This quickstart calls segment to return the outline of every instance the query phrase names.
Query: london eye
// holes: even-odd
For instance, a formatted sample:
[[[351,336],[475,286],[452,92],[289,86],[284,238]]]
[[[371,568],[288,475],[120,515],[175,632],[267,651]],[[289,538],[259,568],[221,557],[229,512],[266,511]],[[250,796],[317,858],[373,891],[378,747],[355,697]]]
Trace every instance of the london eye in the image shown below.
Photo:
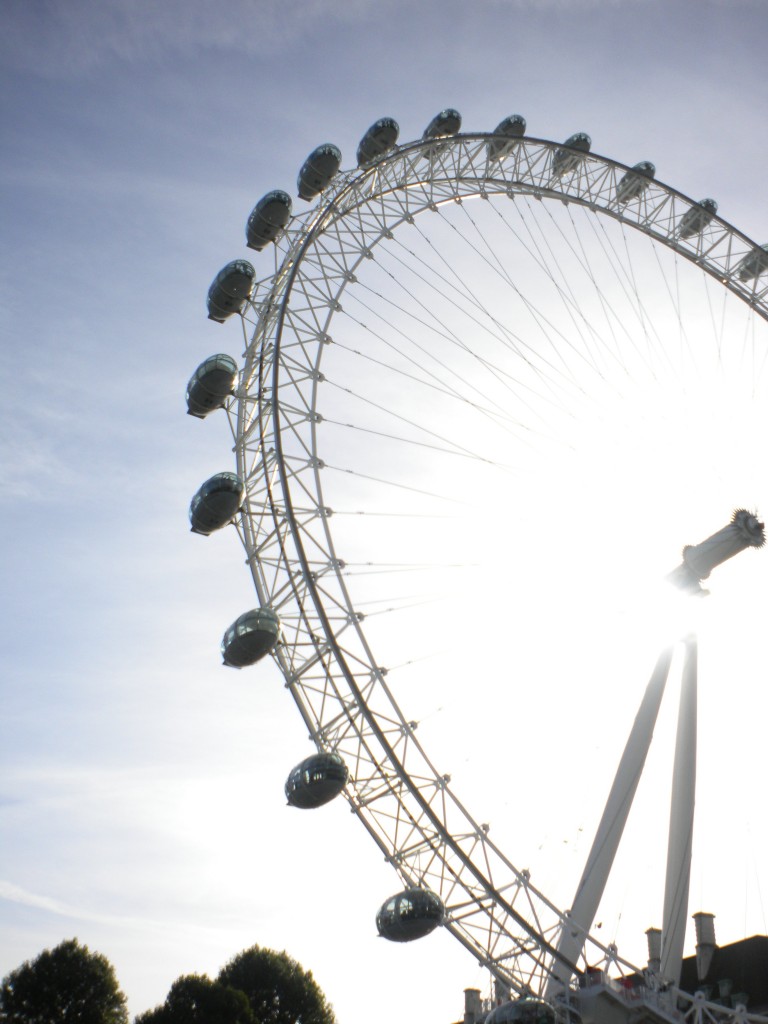
[[[204,362],[189,381],[188,410],[200,418],[222,408],[231,425],[236,460],[201,486],[190,507],[192,528],[203,535],[233,524],[243,542],[256,602],[223,631],[222,660],[236,669],[275,659],[315,748],[298,759],[285,784],[289,803],[307,810],[343,797],[399,877],[401,889],[378,910],[378,932],[395,941],[410,941],[443,926],[491,973],[523,1015],[543,999],[554,1016],[592,1019],[584,983],[598,968],[606,979],[642,979],[647,1003],[662,1021],[680,1013],[749,1020],[745,1007],[717,1007],[678,991],[688,887],[695,770],[697,645],[686,617],[710,572],[725,560],[753,578],[763,559],[729,556],[763,543],[757,459],[768,416],[768,251],[719,217],[714,199],[691,199],[659,180],[649,160],[626,164],[595,154],[585,132],[558,143],[528,136],[521,115],[508,116],[491,132],[462,132],[459,112],[445,109],[414,142],[399,143],[397,122],[383,117],[361,138],[355,167],[345,171],[336,145],[319,145],[300,170],[296,199],[280,188],[267,193],[248,217],[245,242],[256,254],[223,267],[208,292],[210,319],[243,324],[243,360],[220,352]],[[638,633],[630,669],[649,679],[575,896],[556,897],[537,882],[535,860],[521,868],[513,832],[503,843],[464,806],[442,762],[469,745],[485,748],[481,778],[536,792],[545,804],[574,789],[584,733],[575,723],[554,743],[550,722],[573,717],[586,677],[615,678],[621,655],[606,637],[618,612],[622,634]],[[660,965],[642,968],[599,934],[596,917],[645,761],[666,682],[675,671],[682,680]],[[682,562],[688,592],[677,598],[668,582],[685,544],[701,553]]]

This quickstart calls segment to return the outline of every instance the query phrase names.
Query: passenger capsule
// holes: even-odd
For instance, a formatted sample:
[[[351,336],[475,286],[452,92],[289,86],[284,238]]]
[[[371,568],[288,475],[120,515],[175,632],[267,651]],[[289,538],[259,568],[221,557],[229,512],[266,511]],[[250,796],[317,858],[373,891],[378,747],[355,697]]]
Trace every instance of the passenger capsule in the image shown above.
[[[234,381],[237,375],[237,365],[234,359],[228,355],[221,353],[209,357],[197,367],[186,388],[187,413],[202,419],[212,411],[222,407],[233,392]]]
[[[406,942],[421,938],[429,934],[443,922],[445,913],[443,904],[437,895],[428,890],[417,888],[410,888],[388,899],[379,910],[376,919],[377,928],[380,936],[396,942]]]
[[[241,668],[255,664],[273,650],[279,638],[280,624],[279,618],[273,610],[267,607],[260,607],[244,613],[226,630],[221,645],[221,652],[224,664],[231,667]]]
[[[436,139],[443,137],[454,135],[459,132],[461,125],[461,116],[459,112],[452,108],[447,108],[433,117],[423,134],[422,138],[425,140]]]
[[[679,237],[688,238],[701,233],[707,227],[714,217],[718,208],[717,202],[710,198],[705,198],[689,208],[681,219],[678,229]]]
[[[197,491],[190,504],[189,514],[192,532],[207,535],[229,524],[241,506],[244,494],[244,484],[236,474],[229,472],[221,472],[208,479]]]
[[[768,269],[768,243],[757,247],[741,261],[737,268],[739,279],[745,281],[756,279]]]
[[[349,772],[341,756],[336,753],[317,753],[307,758],[291,770],[285,785],[285,794],[289,805],[302,809],[313,809],[328,803],[341,793],[349,779]]]
[[[268,243],[273,242],[280,236],[290,220],[292,205],[291,197],[285,192],[281,190],[273,190],[264,195],[258,202],[249,216],[246,227],[246,238],[248,247],[257,251],[262,250]]]
[[[575,170],[578,165],[584,160],[584,154],[589,152],[591,145],[591,137],[585,133],[576,133],[567,138],[563,146],[571,148],[560,148],[555,151],[552,162],[552,171],[553,177],[560,177]],[[573,150],[579,151],[574,154]]]
[[[655,165],[648,161],[643,161],[634,165],[631,170],[626,172],[617,184],[616,199],[618,204],[623,205],[640,196],[654,177],[655,173]]]
[[[371,165],[374,161],[388,152],[395,146],[399,133],[399,124],[393,119],[386,116],[376,121],[367,131],[360,142],[357,151],[357,162],[359,167],[365,168]]]
[[[494,1009],[485,1020],[485,1024],[538,1024],[555,1024],[555,1012],[545,1001],[530,997],[524,997],[519,999],[501,1004]]]
[[[494,130],[493,135],[500,137],[489,141],[487,150],[489,162],[497,162],[507,157],[514,147],[516,139],[524,136],[526,128],[526,119],[518,114],[514,114],[501,121]]]
[[[339,149],[334,144],[321,144],[308,157],[300,170],[297,183],[297,187],[300,198],[309,201],[313,199],[326,189],[339,170],[342,157]]]
[[[217,275],[209,289],[207,303],[209,318],[222,324],[227,317],[240,312],[250,295],[255,277],[255,271],[252,265],[244,260],[235,260],[226,265]]]

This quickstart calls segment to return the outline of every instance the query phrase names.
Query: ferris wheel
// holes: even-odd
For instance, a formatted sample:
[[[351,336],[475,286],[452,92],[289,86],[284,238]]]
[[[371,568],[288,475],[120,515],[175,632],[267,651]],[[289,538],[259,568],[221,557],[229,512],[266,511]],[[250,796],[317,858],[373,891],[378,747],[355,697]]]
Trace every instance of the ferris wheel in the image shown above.
[[[539,770],[522,733],[540,730],[542,761],[560,762],[548,791],[568,789],[580,737],[567,749],[546,749],[547,722],[570,712],[572,696],[547,690],[549,673],[569,674],[576,686],[601,666],[571,661],[591,606],[596,617],[636,598],[658,608],[639,583],[675,569],[668,552],[711,535],[678,570],[693,591],[717,563],[764,539],[758,517],[745,509],[725,527],[706,516],[759,501],[749,440],[764,434],[768,341],[768,253],[719,217],[713,199],[694,201],[659,181],[649,161],[628,166],[593,153],[584,132],[559,143],[528,137],[522,116],[506,117],[492,133],[462,133],[459,113],[446,109],[415,142],[397,146],[398,127],[390,117],[377,120],[359,143],[356,168],[341,172],[341,152],[329,143],[314,150],[299,173],[298,194],[310,207],[299,214],[281,189],[265,194],[248,219],[247,240],[259,261],[234,260],[219,273],[208,294],[211,320],[241,319],[244,335],[244,362],[220,353],[203,362],[190,381],[187,406],[196,417],[224,407],[231,424],[237,465],[207,480],[191,501],[192,529],[205,535],[233,522],[244,546],[258,601],[226,630],[221,646],[225,663],[240,668],[272,655],[317,748],[290,773],[285,792],[294,806],[312,808],[342,794],[400,878],[404,890],[383,903],[377,919],[381,935],[406,942],[443,925],[515,998],[546,1000],[555,1015],[591,1014],[573,995],[596,968],[630,979],[649,975],[599,938],[593,921],[642,769],[670,665],[681,663],[681,730],[689,729],[695,703],[695,642],[685,631],[682,657],[667,645],[653,672],[574,901],[554,901],[536,885],[535,871],[519,868],[461,803],[425,739],[431,730],[442,753],[489,745],[495,779],[520,788]],[[409,708],[436,709],[460,692],[484,710],[482,724],[449,707],[431,727]],[[648,983],[661,1012],[678,1003],[679,968],[672,963]],[[677,799],[692,811],[693,760],[688,736],[688,763],[675,771]],[[691,866],[685,839],[671,834],[669,871],[679,879]],[[665,924],[679,932],[687,904],[687,882]],[[727,1017],[736,1012],[720,1006],[706,1012]]]

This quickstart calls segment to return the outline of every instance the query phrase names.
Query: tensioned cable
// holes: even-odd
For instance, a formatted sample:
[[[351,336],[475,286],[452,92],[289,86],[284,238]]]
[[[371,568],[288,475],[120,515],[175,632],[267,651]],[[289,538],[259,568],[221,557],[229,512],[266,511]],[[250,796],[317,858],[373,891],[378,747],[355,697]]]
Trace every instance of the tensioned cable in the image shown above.
[[[606,325],[614,344],[609,345],[593,320],[587,318],[580,309],[580,316],[592,337],[599,343],[603,358],[609,357],[624,374],[629,374],[629,368],[621,355],[614,322],[619,325],[633,347],[637,347],[621,317],[601,286],[590,255],[585,247],[583,233],[576,226],[571,205],[567,206],[568,221],[573,237],[577,240],[575,245],[564,231],[558,219],[554,217],[548,202],[532,202],[525,198],[524,205],[516,202],[516,207],[527,233],[539,253],[543,253],[542,245],[549,251],[553,251],[550,239],[539,216],[533,216],[531,211],[543,209],[550,224],[586,276],[598,300]],[[568,307],[564,292],[573,290],[559,260],[553,261],[566,283],[562,286],[558,283],[549,261],[542,255],[537,261],[552,281],[562,302]],[[603,381],[618,397],[622,392],[613,376],[606,376],[602,371],[598,371]],[[505,216],[504,223],[515,239],[530,252],[530,248]],[[542,244],[535,241],[531,219],[542,239]],[[524,216],[521,210],[526,210],[528,215]],[[582,216],[587,216],[586,211],[582,211]],[[604,245],[598,248],[604,252]]]
[[[360,321],[359,323],[361,323]],[[444,281],[444,278],[443,279]]]
[[[558,402],[554,404],[557,404],[558,411],[562,411],[563,407],[562,402]],[[557,438],[560,435],[552,435],[551,431],[549,436]],[[572,382],[573,378],[570,376],[568,380]],[[442,274],[441,277],[444,281],[445,279]],[[409,249],[405,251],[410,251]]]
[[[445,447],[401,436],[351,423],[346,423],[324,417],[325,423],[376,436],[404,444],[411,445],[461,458],[469,458],[505,470],[511,470],[513,467],[483,457],[474,452],[463,450],[457,447]]]
[[[451,446],[451,453],[464,456],[502,468],[508,469],[512,468],[490,460],[471,450],[430,429],[423,424],[402,415],[374,400],[328,379],[326,383],[396,419],[425,433],[430,436]],[[412,441],[410,443],[420,444],[435,449],[435,445],[429,445],[424,442]],[[395,438],[377,431],[383,436],[389,436],[406,444],[406,438]],[[350,423],[343,426],[352,427]],[[354,429],[365,429],[360,426]]]
[[[647,335],[647,317],[643,315],[642,314],[640,318],[646,332]],[[656,258],[658,262],[658,254],[656,254]],[[398,372],[396,368],[394,368],[396,373],[397,372]],[[369,357],[365,357],[364,355],[364,358],[371,358]],[[395,436],[393,435],[389,435],[393,437]],[[637,289],[636,291],[636,296],[637,294]],[[543,204],[541,205],[545,205],[547,204]],[[487,461],[491,461],[493,460],[489,460]],[[679,316],[679,311],[678,314]]]
[[[619,349],[614,325],[607,312],[610,307],[610,302],[605,294],[593,269],[583,241],[582,234],[576,227],[571,207],[568,205],[568,216],[571,229],[577,240],[579,248],[574,245],[557,218],[553,215],[550,203],[542,204],[544,212],[569,252],[579,264],[586,275],[601,305],[608,329],[612,337],[616,352],[612,349],[607,340],[592,321],[587,318],[582,309],[583,301],[580,303],[569,284],[569,277],[560,267],[560,262],[555,259],[563,279],[563,286],[568,290],[577,312],[599,346],[598,350],[603,357],[610,356],[620,368],[626,372],[626,367],[619,355]],[[551,244],[544,234],[542,226],[535,220],[548,246],[551,252]],[[582,210],[580,215],[587,216],[586,211]],[[529,200],[526,205],[531,205]]]
[[[378,574],[387,574],[407,572],[430,571],[436,569],[465,568],[472,563],[459,562],[453,563],[418,563],[404,564],[392,563],[381,569],[381,563],[371,562],[362,562],[358,563],[345,563],[345,566],[357,569],[362,566],[366,568],[354,574],[359,575],[365,574],[369,571]],[[346,568],[343,572],[347,572]]]
[[[624,296],[628,307],[639,324],[644,328],[643,318],[637,307],[638,300],[637,289],[633,288],[631,278],[628,274],[609,234],[607,225],[602,217],[586,218],[585,220],[599,249],[602,253],[606,268]],[[645,363],[647,368],[651,371],[651,365],[621,316],[610,304],[610,308],[615,320],[636,353]],[[600,289],[601,295],[605,294],[598,282],[597,274],[590,273],[596,289]],[[575,234],[588,260],[581,238],[574,224]],[[624,240],[625,239],[623,222],[619,222]]]
[[[757,362],[757,319],[754,317],[749,317],[747,324],[747,328],[751,333],[751,344],[755,360],[754,383],[755,388],[758,381],[762,379],[768,363],[768,344],[764,345],[762,351],[762,358]]]
[[[597,227],[593,221],[588,221],[595,235],[599,238],[598,231],[602,234],[605,244],[612,253],[614,258],[608,260],[622,289],[629,300],[629,307],[635,316],[645,338],[648,351],[644,355],[636,342],[634,345],[636,352],[644,359],[647,369],[655,379],[656,375],[652,364],[648,360],[651,347],[647,321],[642,300],[639,293],[635,279],[625,233],[622,224],[622,239],[624,244],[629,272],[617,252],[613,241],[609,236],[602,218],[596,218],[598,222]]]
[[[406,519],[419,519],[439,521],[444,520],[452,520],[461,521],[463,517],[455,514],[385,511],[369,509],[334,509],[334,516],[355,516],[371,518]]]
[[[468,406],[496,422],[499,426],[504,427],[504,423],[511,423],[527,431],[532,429],[523,422],[508,415],[501,415],[503,408],[492,409],[484,407],[470,400],[459,392],[443,383],[436,376],[425,369],[424,372],[432,379],[420,378],[414,374],[410,374],[400,368],[377,359],[369,354],[337,341],[333,342],[337,347],[394,372],[425,387],[433,389]],[[400,350],[384,337],[372,331],[369,325],[347,314],[359,326],[370,331],[376,338],[415,365],[420,366],[413,359]]]
[[[534,238],[527,221],[522,219],[526,226],[537,254],[537,257],[523,244],[523,246],[539,267],[549,278],[580,338],[584,341],[583,336],[573,316],[569,305],[561,287],[552,271],[550,261],[546,260]],[[462,208],[473,227],[490,253],[497,272],[513,289],[518,290],[504,264],[489,243],[486,235],[481,231],[464,204]],[[570,342],[566,335],[558,330],[560,336],[571,348],[574,353],[580,355],[585,361],[600,377],[602,375],[594,360],[580,353],[577,347]],[[540,311],[538,315],[553,327]],[[587,348],[590,357],[592,352]],[[563,360],[562,353],[558,352]]]
[[[548,251],[552,252],[551,244],[538,217],[521,217],[527,233],[539,256],[531,252],[531,247],[523,240],[506,217],[502,216],[494,204],[494,209],[501,218],[507,228],[551,281],[569,316],[576,327],[570,306],[566,299],[566,292],[570,286],[562,287],[556,279],[552,266],[556,267],[561,276],[566,277],[558,260],[548,261],[543,254],[542,245],[537,242],[533,235],[533,230],[529,222],[531,219],[537,228]],[[594,271],[580,235],[575,229],[572,214],[569,209],[570,223],[579,242],[582,256],[579,262],[592,284],[604,310],[608,303]],[[577,250],[566,237],[560,225],[554,218],[546,201],[535,205],[545,208],[548,218],[559,234],[566,242],[571,253],[578,259]],[[582,315],[582,319],[588,325],[590,332],[600,340],[603,347],[623,368],[626,373],[628,368],[607,345],[593,326],[591,321]],[[609,317],[606,316],[606,321],[615,340],[615,331]],[[593,369],[605,380],[604,376],[594,362],[594,356],[592,356]],[[616,383],[611,380],[606,382],[619,394]],[[526,200],[527,212],[531,212],[531,202]],[[583,345],[587,345],[583,333],[579,331]],[[614,315],[618,322],[622,321],[614,310]],[[520,211],[519,203],[515,206]],[[624,331],[628,334],[625,326]]]
[[[627,337],[633,346],[634,342],[626,327],[598,278],[587,253],[584,242],[583,234],[577,227],[570,206],[568,214],[573,236],[576,241],[576,246],[571,246],[571,251],[585,271],[592,285],[600,303],[602,312],[612,339],[615,351],[606,346],[606,352],[614,358],[617,364],[624,372],[628,373],[627,365],[620,355],[620,344],[616,332],[617,325]],[[564,232],[563,237],[567,239]]]
[[[647,337],[648,334],[648,325],[647,316],[643,311],[638,316],[643,327]],[[634,291],[636,298],[636,302],[641,302],[637,287],[637,282],[633,280],[634,287]],[[384,436],[389,436],[394,438],[393,435],[387,435],[383,432],[379,432]],[[594,273],[590,270],[590,274],[594,280]],[[655,252],[656,258],[658,264],[658,254]],[[398,372],[396,368],[392,368],[397,372]],[[679,309],[678,311],[678,320],[679,318]],[[399,439],[402,440],[409,440],[407,439]],[[424,447],[431,447],[427,445]]]
[[[541,354],[528,342],[491,313],[484,304],[480,302],[474,294],[467,289],[465,282],[448,261],[435,247],[431,239],[421,231],[420,225],[416,221],[414,225],[425,244],[429,246],[432,253],[447,269],[451,275],[450,280],[438,271],[434,267],[405,246],[401,241],[400,244],[408,253],[416,258],[451,289],[458,289],[497,326],[501,329],[508,338],[515,343],[511,350],[520,358],[534,371],[540,372],[530,357],[516,346],[521,346],[539,359],[542,359]],[[491,205],[494,210],[498,209],[497,204],[491,200]],[[554,370],[553,365],[544,359],[545,364]]]
[[[383,431],[378,432],[382,436],[387,436],[394,440],[400,440],[406,443],[414,443],[411,439],[397,438],[395,435],[389,434]],[[467,455],[473,457],[483,459],[483,461],[493,462],[493,460],[489,460],[485,459],[484,460],[482,456],[478,456],[477,453],[469,453],[468,451]],[[370,428],[358,427],[354,424],[347,424],[344,426],[349,426],[356,429],[368,430]],[[425,444],[425,448],[434,447],[436,446],[430,446]],[[416,425],[411,421],[406,420],[406,422],[410,422],[411,425]],[[392,368],[398,373],[397,368]],[[421,429],[421,425],[419,424],[419,429]],[[444,439],[450,443],[448,439]],[[346,389],[349,391],[352,389]],[[371,357],[365,357],[368,358],[373,358]],[[338,421],[340,425],[340,421]]]
[[[543,208],[550,221],[554,222],[549,201],[532,204],[528,197],[521,196],[516,199],[514,208],[519,220],[523,225],[530,240],[530,245],[526,242],[512,224],[509,218],[494,204],[493,209],[507,230],[551,284],[567,315],[586,349],[586,355],[579,350],[562,331],[557,331],[575,354],[601,378],[605,381],[604,374],[597,364],[574,314],[574,308],[592,335],[600,336],[597,331],[568,293],[571,289],[566,275],[555,258],[539,217],[532,214],[533,208]],[[536,241],[530,221],[536,226],[553,258],[547,259],[540,244]],[[501,271],[509,278],[502,261],[494,254]],[[559,282],[552,267],[557,269],[563,282]],[[556,343],[547,335],[551,345],[557,349]],[[510,277],[511,286],[516,288]],[[526,210],[527,214],[522,212],[521,208]]]
[[[358,286],[383,302],[388,303],[394,309],[412,319],[421,326],[435,332],[438,336],[456,346],[466,354],[472,356],[480,363],[489,367],[490,365],[474,353],[452,332],[445,330],[439,330],[426,322],[414,311],[397,303],[371,286],[358,282]],[[414,341],[413,337],[410,333],[406,335],[400,334],[431,359],[439,366],[455,377],[478,394],[487,397],[479,387],[473,384],[468,384],[458,371],[432,353],[423,346]],[[396,330],[395,326],[376,310],[362,301],[356,290],[352,290],[349,294],[373,315],[378,316],[391,330]],[[397,277],[383,267],[381,271],[397,283]],[[520,398],[512,389],[508,387],[511,393]],[[517,383],[517,379],[510,375],[510,379]],[[408,296],[415,302],[413,295]]]
[[[679,334],[681,360],[685,349],[691,365],[699,375],[700,371],[696,363],[695,354],[688,333],[685,328],[685,323],[683,317],[683,298],[680,291],[680,261],[676,252],[674,261],[675,271],[675,295],[674,304],[678,314],[678,321],[680,328],[680,336]],[[660,266],[660,261],[657,253],[654,247],[654,255]]]
[[[657,332],[653,321],[649,316],[644,302],[641,296],[637,282],[634,264],[627,239],[626,228],[622,222],[621,236],[626,256],[626,266],[633,293],[636,299],[638,315],[649,351],[652,350],[651,334],[655,335],[656,340],[659,344],[661,353],[666,356],[669,366],[673,368],[667,349]]]
[[[579,323],[581,320],[594,341],[598,342],[597,352],[605,348],[605,343],[598,333],[594,325],[587,318],[571,287],[569,276],[565,272],[545,230],[544,226],[538,218],[534,218],[533,223],[538,229],[542,243],[548,252],[548,259],[544,256],[540,246],[533,237],[533,229],[526,218],[525,222],[533,243],[541,255],[543,265],[549,270],[550,279],[555,287],[558,297],[590,356],[590,360],[595,370],[604,381],[606,376],[600,368]],[[562,228],[552,213],[552,203],[542,203],[543,211],[552,227],[564,238]],[[555,277],[555,269],[559,279]]]
[[[727,308],[734,309],[730,293],[720,288],[720,301],[722,309],[722,316],[719,324],[713,308],[711,296],[712,283],[708,274],[697,274],[697,288],[703,289],[716,357],[714,366],[703,366],[702,361],[707,354],[700,342],[698,351],[690,339],[683,312],[683,297],[680,286],[680,260],[678,254],[674,252],[674,293],[662,268],[657,246],[651,245],[655,259],[677,318],[680,340],[680,365],[674,369],[683,394],[690,392],[690,386],[681,376],[682,370],[689,379],[695,374],[699,389],[712,384],[712,380],[706,381],[705,373],[717,372],[723,382],[735,375],[726,369],[726,361],[732,349],[724,353],[723,346]],[[719,459],[712,452],[708,462],[708,471],[713,478],[725,484],[725,476]],[[743,347],[749,348],[748,334],[752,331],[754,342],[755,318],[747,315],[744,326]],[[755,399],[756,389],[754,358],[750,369],[751,379],[750,398]],[[740,302],[735,308],[740,312],[743,308]],[[751,352],[754,357],[754,344]]]
[[[367,289],[383,301],[389,301],[393,308],[409,316],[418,323],[459,347],[466,354],[478,362],[512,394],[518,397],[514,389],[509,386],[509,380],[518,384],[518,379],[512,375],[503,371],[500,367],[484,358],[463,342],[458,337],[437,315],[431,308],[426,311],[435,321],[440,326],[436,327],[425,320],[414,311],[406,308],[370,288]],[[388,270],[384,270],[394,284],[404,291],[411,301],[417,305],[418,301],[411,291],[405,287],[404,283]],[[554,382],[545,377],[534,367],[534,370],[544,382],[551,386]],[[472,318],[485,330],[488,330],[476,318]],[[572,384],[572,378],[564,377],[568,382]]]
[[[542,313],[534,307],[529,298],[523,294],[507,274],[499,270],[495,262],[485,257],[457,226],[449,221],[449,226],[454,230],[458,237],[474,251],[482,261],[486,263],[513,291],[524,304],[534,319],[565,367],[568,366],[560,349],[541,325],[545,324],[559,336],[568,348],[572,349],[576,355],[588,362],[567,337]],[[579,387],[572,374],[569,376],[564,374],[565,378],[583,392],[583,388]]]
[[[460,289],[467,299],[499,328],[511,343],[507,345],[526,365],[544,380],[549,380],[542,375],[540,369],[533,360],[534,354],[538,361],[542,362],[556,373],[561,373],[523,338],[518,333],[513,331],[495,316],[491,312],[473,293],[468,291],[465,280],[460,279],[448,262],[435,248],[431,240],[421,229],[417,220],[414,225],[423,240],[437,257],[451,270],[452,276],[458,277]],[[448,298],[452,295],[457,285],[425,260],[409,249],[399,240],[395,239],[403,249],[430,271],[449,288]],[[445,223],[445,217],[441,212],[441,206],[438,210]],[[492,207],[497,210],[497,203],[491,202]],[[523,387],[531,388],[523,382],[520,382]],[[525,354],[525,350],[530,352],[530,356]],[[427,284],[431,283],[422,278]],[[503,339],[497,338],[503,343]]]
[[[451,502],[472,507],[472,503],[464,501],[460,498],[441,494],[402,483],[378,477],[348,468],[326,464],[326,469],[357,477],[387,486],[438,499],[442,501]]]
[[[553,373],[562,378],[559,382],[561,386],[564,380],[570,385],[574,383],[572,375],[565,374],[549,361],[545,359],[540,352],[534,349],[516,333],[511,331],[500,321],[490,313],[485,305],[475,298],[473,305],[482,310],[485,316],[502,329],[507,337],[514,339],[515,345],[507,340],[505,347],[509,348],[519,357],[545,382],[551,386],[555,386],[558,382],[556,378],[551,378],[543,374],[539,366],[519,350],[519,344],[536,356],[538,362],[547,366]],[[492,267],[496,274],[502,278],[507,285],[511,284],[510,279],[499,273],[498,268],[491,263],[485,255],[471,243],[464,233],[450,220],[443,213],[443,205],[436,208],[444,223],[456,234],[458,238],[476,254],[483,264]],[[430,268],[434,274],[446,284],[451,290],[454,286],[441,273],[434,268]],[[516,289],[517,296],[525,303],[526,301],[530,309],[534,309],[533,304]],[[553,345],[562,361],[562,355]],[[539,316],[544,315],[536,311]],[[496,338],[504,343],[503,339]]]
[[[435,274],[449,289],[448,293],[440,291],[435,284],[393,253],[388,251],[388,257],[395,260],[422,282],[434,290],[443,298],[480,326],[493,338],[504,344],[504,339],[494,333],[478,319],[457,303],[451,292],[452,286],[446,278],[438,273],[422,258],[401,243],[401,245],[413,258]],[[532,360],[520,351],[519,346],[530,348],[520,336],[515,334],[488,310],[475,296],[471,304],[486,315],[493,325],[499,328],[510,339],[514,339],[515,345],[505,345],[546,383],[550,383]],[[517,385],[532,393],[535,398],[552,403],[555,399],[546,399],[541,393],[534,390],[532,386],[519,378],[509,375]],[[528,408],[532,409],[529,402],[517,396]],[[556,370],[551,364],[544,360],[545,364]],[[489,366],[496,366],[483,360]]]
[[[376,605],[388,605],[390,606],[365,612],[365,618],[381,614],[392,611],[395,612],[406,610],[424,605],[445,602],[450,599],[444,594],[433,594],[419,601],[413,601],[409,600],[409,603],[399,605],[394,602],[402,599],[402,597],[392,598],[393,597],[363,600],[356,603],[359,609],[366,609]]]
[[[632,287],[632,283],[609,235],[603,218],[585,218],[596,243],[603,254],[606,266],[625,298],[628,308],[643,329],[647,337],[642,315],[638,311],[636,304],[639,300],[637,293]],[[622,317],[615,313],[616,321],[624,332],[629,343],[636,354],[643,361],[648,372],[655,376],[652,364],[648,360],[648,354],[644,352],[638,344],[633,333],[629,330]]]

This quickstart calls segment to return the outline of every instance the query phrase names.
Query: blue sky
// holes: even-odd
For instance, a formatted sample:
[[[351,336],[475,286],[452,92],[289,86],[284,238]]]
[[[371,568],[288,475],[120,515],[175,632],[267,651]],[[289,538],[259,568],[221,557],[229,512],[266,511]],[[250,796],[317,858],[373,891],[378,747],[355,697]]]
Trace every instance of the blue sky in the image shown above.
[[[182,971],[213,972],[252,941],[288,950],[316,973],[344,1024],[358,1018],[362,1004],[372,1024],[395,1018],[447,1021],[461,1015],[461,989],[483,979],[445,934],[405,953],[373,938],[373,913],[397,881],[341,804],[309,820],[283,810],[282,782],[289,768],[308,752],[300,722],[272,666],[250,673],[223,673],[216,650],[223,628],[254,601],[235,532],[204,541],[187,533],[186,504],[202,479],[231,465],[224,421],[202,425],[184,416],[183,389],[193,368],[212,351],[237,349],[236,328],[206,321],[205,290],[221,264],[245,254],[242,225],[255,200],[272,187],[293,190],[298,167],[316,143],[334,141],[350,167],[360,135],[380,115],[396,117],[403,139],[416,138],[438,108],[460,108],[466,129],[489,130],[507,113],[523,113],[531,135],[562,140],[574,131],[590,131],[594,150],[628,163],[651,158],[660,178],[693,197],[715,196],[722,215],[759,243],[768,239],[768,205],[765,201],[768,10],[764,2],[547,0],[477,2],[233,2],[229,4],[8,0],[0,43],[4,246],[0,264],[0,325],[5,389],[1,448],[4,582],[0,828],[0,973],[72,934],[111,957],[135,1013],[157,1003]]]

